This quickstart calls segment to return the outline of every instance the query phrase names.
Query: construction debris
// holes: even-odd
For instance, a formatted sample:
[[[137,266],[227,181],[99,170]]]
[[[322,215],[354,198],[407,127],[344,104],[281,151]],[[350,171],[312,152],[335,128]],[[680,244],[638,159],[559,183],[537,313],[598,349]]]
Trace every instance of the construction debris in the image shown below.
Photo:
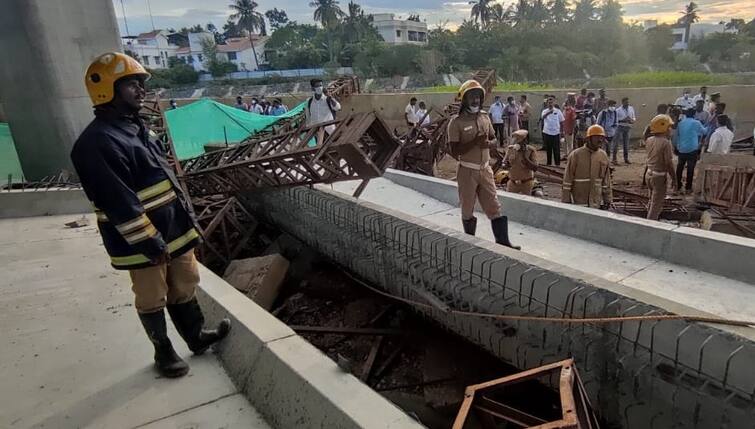
[[[88,226],[91,224],[86,216],[82,216],[82,217],[73,221],[64,224],[68,227],[71,228],[78,228]]]
[[[271,309],[285,278],[290,262],[278,254],[231,261],[222,278],[266,310]]]
[[[357,94],[361,92],[359,80],[357,76],[351,75],[349,76],[341,76],[330,82],[327,87],[327,94],[336,98],[341,101],[343,101],[353,94]]]
[[[755,216],[751,214],[727,214],[722,210],[710,209],[703,212],[701,218],[700,225],[702,229],[712,231],[742,236],[750,238],[755,238]]]
[[[465,392],[465,397],[452,429],[461,429],[465,427],[470,411],[474,410],[483,427],[494,428],[501,421],[509,422],[522,427],[558,429],[598,429],[599,425],[573,360],[569,359],[524,371],[520,373],[479,384],[468,386]],[[528,380],[545,378],[549,381],[555,372],[558,376],[557,383],[560,399],[560,416],[554,420],[551,416],[536,416],[528,409],[523,410],[521,406],[513,406],[506,403],[495,395],[504,390]],[[528,398],[529,405],[538,402]]]
[[[197,217],[197,221],[204,238],[204,242],[200,248],[199,257],[201,262],[220,273],[224,272],[228,264],[239,255],[256,229],[258,224],[254,218],[235,197],[214,196],[210,197],[195,197],[191,199]]]
[[[400,147],[398,141],[393,138],[384,122],[374,113],[354,114],[343,119],[261,139],[253,139],[227,149],[209,153],[189,160],[183,165],[184,174],[182,178],[191,196],[225,194],[250,190],[261,187],[272,187],[304,185],[359,179],[367,179],[381,176]],[[336,129],[326,138],[317,138],[325,134],[325,128],[333,125]]]

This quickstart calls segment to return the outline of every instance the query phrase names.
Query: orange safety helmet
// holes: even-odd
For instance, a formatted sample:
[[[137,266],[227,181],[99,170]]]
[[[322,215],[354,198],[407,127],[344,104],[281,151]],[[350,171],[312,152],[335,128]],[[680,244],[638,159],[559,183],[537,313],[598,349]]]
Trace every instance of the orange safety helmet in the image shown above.
[[[151,76],[137,60],[125,54],[117,52],[109,52],[99,56],[91,63],[86,72],[85,79],[85,84],[91,100],[94,106],[102,105],[113,100],[114,94],[114,85],[117,80],[124,77],[134,75],[140,75],[145,77],[145,80]]]
[[[478,81],[474,80],[466,80],[460,87],[457,93],[456,97],[457,101],[462,101],[464,96],[468,91],[473,90],[480,90],[482,93],[481,99],[485,99],[485,90]]]
[[[605,131],[603,127],[599,125],[593,125],[588,128],[586,135],[587,138],[594,136],[601,136],[606,137]]]
[[[668,115],[664,114],[661,114],[654,117],[651,121],[649,127],[651,134],[663,134],[667,133],[673,124],[672,118]]]

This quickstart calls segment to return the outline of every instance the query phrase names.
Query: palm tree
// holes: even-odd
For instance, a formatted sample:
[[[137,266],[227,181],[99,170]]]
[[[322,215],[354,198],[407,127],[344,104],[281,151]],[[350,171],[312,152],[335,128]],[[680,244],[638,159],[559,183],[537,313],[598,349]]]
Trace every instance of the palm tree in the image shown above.
[[[596,13],[596,9],[595,0],[578,0],[575,5],[574,16],[574,21],[579,24],[585,23],[594,19]]]
[[[490,18],[492,22],[501,23],[506,22],[507,16],[506,11],[501,4],[497,3],[491,7],[490,14]]]
[[[339,2],[336,0],[314,0],[309,3],[309,6],[315,8],[314,14],[313,16],[315,21],[320,22],[324,28],[329,28],[340,21],[345,15],[339,6]]]
[[[530,20],[532,7],[527,0],[519,0],[514,10],[512,10],[513,20],[516,25],[520,25]],[[514,6],[513,4],[508,7],[511,8]]]
[[[689,40],[691,24],[699,21],[700,18],[698,14],[700,10],[697,4],[692,1],[686,6],[684,11],[680,12],[682,15],[677,22],[684,25],[685,31],[683,42],[688,44]]]
[[[230,15],[230,19],[236,21],[237,27],[247,32],[251,45],[256,68],[259,68],[256,52],[252,35],[255,31],[259,31],[261,35],[266,35],[266,29],[264,17],[260,12],[256,11],[258,4],[252,0],[234,0],[236,1],[228,6],[235,12]]]
[[[621,22],[624,12],[620,3],[616,0],[604,0],[603,4],[599,7],[598,13],[602,21],[616,23]]]
[[[474,1],[469,1],[469,4],[473,6],[471,10],[471,17],[474,22],[477,23],[479,22],[483,28],[487,28],[489,24],[491,19],[492,13],[491,4],[492,0],[478,0]]]

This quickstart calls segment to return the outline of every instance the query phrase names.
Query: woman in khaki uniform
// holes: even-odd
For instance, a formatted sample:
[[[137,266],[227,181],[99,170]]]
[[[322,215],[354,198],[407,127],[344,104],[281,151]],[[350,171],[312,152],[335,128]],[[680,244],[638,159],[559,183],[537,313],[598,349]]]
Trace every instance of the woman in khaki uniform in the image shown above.
[[[514,246],[509,242],[507,217],[501,215],[501,207],[497,197],[493,173],[490,163],[490,149],[495,150],[497,144],[494,129],[487,113],[480,109],[486,92],[477,81],[469,80],[461,85],[456,98],[461,101],[460,113],[451,118],[448,127],[448,142],[451,153],[459,162],[457,173],[457,179],[463,226],[466,234],[474,235],[476,231],[477,219],[473,216],[475,204],[478,200],[484,212],[490,220],[496,243],[519,250],[519,246]]]
[[[508,168],[508,179],[506,191],[526,195],[531,195],[534,183],[534,174],[537,169],[536,150],[535,148],[524,143],[529,133],[525,130],[519,130],[514,132],[511,137],[514,144],[508,146],[504,161],[504,166]]]
[[[569,155],[562,186],[562,202],[575,204],[603,209],[608,209],[612,201],[612,183],[608,157],[606,152],[600,148],[607,141],[604,129],[598,125],[594,125],[587,129],[587,140],[585,145],[575,150]]]
[[[673,149],[670,140],[670,132],[673,121],[671,117],[662,113],[653,118],[650,123],[649,128],[650,137],[646,141],[647,157],[646,182],[650,188],[651,194],[650,208],[647,215],[647,219],[658,220],[662,210],[667,190],[667,175],[670,175],[672,184],[675,182],[675,169],[673,161]]]

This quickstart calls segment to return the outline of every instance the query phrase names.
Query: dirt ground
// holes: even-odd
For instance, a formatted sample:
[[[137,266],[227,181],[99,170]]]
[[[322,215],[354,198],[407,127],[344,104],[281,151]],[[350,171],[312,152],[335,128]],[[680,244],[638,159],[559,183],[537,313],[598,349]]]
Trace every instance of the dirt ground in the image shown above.
[[[642,176],[647,158],[646,153],[644,148],[631,148],[629,156],[631,164],[627,165],[622,162],[618,165],[613,167],[613,175],[614,185],[632,188],[641,188]],[[437,176],[444,179],[455,180],[456,174],[457,162],[451,156],[447,155],[436,167]],[[537,155],[538,161],[541,165],[546,163],[546,155],[544,151],[538,150]],[[562,161],[560,165],[565,166],[566,161]],[[619,158],[623,155],[620,151]]]

